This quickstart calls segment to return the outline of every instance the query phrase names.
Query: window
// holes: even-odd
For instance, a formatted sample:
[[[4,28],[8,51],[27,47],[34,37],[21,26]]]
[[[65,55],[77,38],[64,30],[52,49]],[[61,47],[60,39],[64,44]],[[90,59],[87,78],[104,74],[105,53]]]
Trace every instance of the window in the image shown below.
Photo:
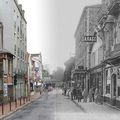
[[[16,54],[16,45],[14,45],[14,54]]]
[[[19,56],[20,51],[19,53],[19,47],[18,50],[18,58]]]
[[[111,80],[110,73],[110,69],[108,69],[108,71],[107,69],[105,73],[106,79],[106,94],[110,94],[110,78]]]
[[[21,51],[21,59],[22,57],[22,49]]]
[[[19,33],[19,25],[17,28],[17,33]]]
[[[16,32],[16,22],[14,22],[14,29]]]

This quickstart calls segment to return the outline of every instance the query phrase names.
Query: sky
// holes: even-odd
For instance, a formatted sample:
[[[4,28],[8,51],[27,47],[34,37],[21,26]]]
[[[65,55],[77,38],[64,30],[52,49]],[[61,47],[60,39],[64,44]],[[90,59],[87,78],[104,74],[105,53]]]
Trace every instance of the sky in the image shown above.
[[[25,10],[25,17],[27,21],[27,40],[28,46],[27,44],[27,49],[29,53],[37,53],[41,52],[43,61],[43,64],[47,65],[50,70],[51,71],[55,70],[58,66],[63,67],[64,67],[64,64],[70,57],[75,55],[75,43],[74,34],[78,24],[83,8],[88,5],[99,4],[101,3],[101,0],[18,0],[19,3],[23,5],[23,9]]]

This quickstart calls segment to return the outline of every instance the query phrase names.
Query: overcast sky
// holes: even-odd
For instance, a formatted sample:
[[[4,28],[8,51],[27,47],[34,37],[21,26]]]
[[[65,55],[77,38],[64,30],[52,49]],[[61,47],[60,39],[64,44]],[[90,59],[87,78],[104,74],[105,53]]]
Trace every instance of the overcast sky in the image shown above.
[[[58,65],[59,66],[63,67],[66,60],[75,53],[75,43],[74,34],[80,18],[83,8],[87,5],[100,4],[102,0],[19,0],[19,3],[22,3],[23,7],[25,11],[25,17],[27,21],[27,28],[28,52],[33,53],[37,53],[41,52],[42,53],[43,61],[44,64],[48,64],[51,70],[55,69]]]

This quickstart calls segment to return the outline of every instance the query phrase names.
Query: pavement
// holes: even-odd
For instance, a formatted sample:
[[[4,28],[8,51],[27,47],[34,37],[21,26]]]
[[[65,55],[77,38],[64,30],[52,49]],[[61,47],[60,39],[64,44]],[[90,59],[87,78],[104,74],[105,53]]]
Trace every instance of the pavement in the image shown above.
[[[20,102],[20,98],[18,101],[17,99],[17,105],[16,107],[15,102],[12,102],[11,105],[11,110],[10,107],[10,103],[4,105],[4,113],[2,116],[2,107],[0,104],[0,120],[2,120],[6,117],[10,115],[23,108],[29,104],[34,101],[41,96],[42,96],[43,92],[40,96],[40,94],[38,91],[37,93],[30,95],[30,99],[28,98],[27,100],[21,99],[21,104]]]
[[[102,112],[100,113],[105,112],[103,113],[107,112],[106,113],[109,111],[111,113],[115,112],[119,113],[120,111],[120,109],[116,107],[106,103],[101,103],[103,104],[92,102],[83,102],[83,100],[81,100],[81,102],[76,101],[78,100],[73,100],[73,102],[81,108],[83,108],[88,111],[85,112],[93,113],[94,111],[98,112]]]

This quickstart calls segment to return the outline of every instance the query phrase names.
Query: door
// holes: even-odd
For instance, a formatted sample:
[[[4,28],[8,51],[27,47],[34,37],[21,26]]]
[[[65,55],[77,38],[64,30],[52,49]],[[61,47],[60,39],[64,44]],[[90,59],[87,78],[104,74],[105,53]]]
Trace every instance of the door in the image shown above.
[[[113,74],[111,78],[112,78],[111,81],[111,93],[113,94],[111,94],[113,99],[113,97],[116,97],[116,74]]]

